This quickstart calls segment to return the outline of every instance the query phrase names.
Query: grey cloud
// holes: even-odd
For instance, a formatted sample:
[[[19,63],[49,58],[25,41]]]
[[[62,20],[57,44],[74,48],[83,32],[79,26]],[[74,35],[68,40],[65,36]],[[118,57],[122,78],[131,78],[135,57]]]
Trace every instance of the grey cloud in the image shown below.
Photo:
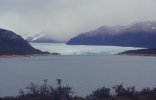
[[[27,33],[32,34],[36,34],[44,31],[46,33],[51,33],[53,36],[63,38],[68,38],[82,32],[92,30],[103,25],[109,25],[109,26],[121,24],[121,25],[126,24],[133,23],[131,22],[139,21],[156,20],[156,15],[155,11],[156,7],[156,0],[0,0],[0,27],[2,28],[6,28],[14,31],[20,34]]]

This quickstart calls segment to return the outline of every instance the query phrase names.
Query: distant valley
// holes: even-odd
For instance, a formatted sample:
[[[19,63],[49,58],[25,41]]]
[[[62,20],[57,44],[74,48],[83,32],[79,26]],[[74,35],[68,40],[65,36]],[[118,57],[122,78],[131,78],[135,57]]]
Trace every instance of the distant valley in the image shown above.
[[[43,34],[38,34],[31,36],[29,36],[25,39],[29,42],[40,43],[64,43],[67,41],[61,40],[57,40],[59,39],[54,38],[48,34],[41,33]]]

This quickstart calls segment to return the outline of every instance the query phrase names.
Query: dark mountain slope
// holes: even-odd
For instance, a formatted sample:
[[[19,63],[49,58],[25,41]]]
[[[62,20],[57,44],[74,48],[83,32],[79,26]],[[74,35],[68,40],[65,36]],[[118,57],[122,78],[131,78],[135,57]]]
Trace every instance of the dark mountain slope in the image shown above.
[[[26,41],[20,36],[13,32],[8,30],[2,29],[0,29],[0,55],[24,55],[39,54],[47,54],[47,52],[43,52],[34,48]]]
[[[150,56],[156,56],[156,48],[153,48],[149,49],[143,49],[135,50],[131,50],[119,53],[119,55],[143,55],[147,56],[145,55]]]
[[[92,31],[84,33],[81,34],[71,39],[67,42],[67,44],[72,45],[102,45],[115,46],[119,46],[136,47],[154,48],[156,48],[156,22],[139,22],[141,23],[132,24],[134,25],[123,26],[105,27],[98,28],[97,30]]]

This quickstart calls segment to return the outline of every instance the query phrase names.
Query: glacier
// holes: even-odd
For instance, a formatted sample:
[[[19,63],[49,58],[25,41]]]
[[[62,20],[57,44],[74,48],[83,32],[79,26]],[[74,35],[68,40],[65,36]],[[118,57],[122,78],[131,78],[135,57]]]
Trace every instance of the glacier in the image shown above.
[[[30,43],[32,46],[36,48],[44,51],[48,51],[52,53],[56,52],[61,54],[64,55],[110,55],[119,53],[124,51],[131,50],[142,49],[140,48],[128,47],[112,46],[103,46],[87,45],[67,45],[64,43]]]

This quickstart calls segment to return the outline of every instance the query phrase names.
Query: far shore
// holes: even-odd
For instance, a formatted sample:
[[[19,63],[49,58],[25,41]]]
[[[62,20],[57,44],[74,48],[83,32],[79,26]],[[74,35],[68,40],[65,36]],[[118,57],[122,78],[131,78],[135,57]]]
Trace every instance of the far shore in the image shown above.
[[[58,56],[62,54],[58,53],[50,53],[48,54],[35,54],[21,55],[13,55],[15,54],[11,55],[0,55],[0,58],[10,58],[21,57],[25,57],[38,56]]]
[[[43,56],[61,56],[61,54],[56,54],[58,53],[54,54],[56,53],[53,54],[53,53],[49,54],[40,54],[26,55],[0,55],[0,58],[10,58],[23,57],[30,57]],[[156,57],[156,54],[122,54],[118,53],[120,54],[113,54],[115,55],[128,56],[147,56],[148,58],[148,56],[152,57]]]
[[[119,55],[124,55],[137,56],[151,56],[156,57],[156,48],[149,48],[145,49],[141,49],[135,50],[130,50],[116,54]]]
[[[115,55],[121,55],[134,56],[149,56],[156,57],[156,54],[127,54],[129,53],[125,54],[127,53],[123,54],[125,53],[121,54],[123,53],[119,53]]]

